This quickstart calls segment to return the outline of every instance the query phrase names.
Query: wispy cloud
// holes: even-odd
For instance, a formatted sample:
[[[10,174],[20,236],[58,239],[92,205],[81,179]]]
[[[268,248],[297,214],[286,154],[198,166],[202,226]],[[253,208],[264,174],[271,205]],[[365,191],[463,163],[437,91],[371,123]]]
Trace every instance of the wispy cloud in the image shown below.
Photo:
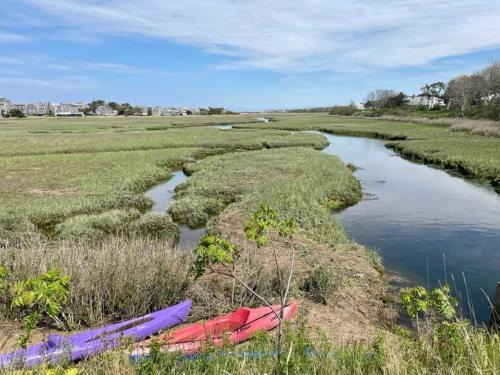
[[[58,59],[42,55],[19,55],[15,56],[0,56],[0,67],[7,66],[15,66],[19,68],[28,67],[37,68],[37,70],[51,70],[63,72],[105,72],[111,74],[134,74],[157,75],[168,75],[168,72],[152,69],[142,68],[132,65],[113,62],[100,62]]]
[[[30,41],[33,39],[31,37],[24,35],[7,32],[0,31],[0,43],[10,43],[25,42]]]
[[[91,87],[95,86],[94,81],[91,77],[81,76],[75,75],[77,76],[67,75],[69,76],[53,77],[47,79],[43,79],[32,77],[27,77],[5,76],[0,77],[0,83],[7,85],[12,85],[21,87],[42,88],[70,89],[76,86],[82,88],[86,86]]]
[[[200,47],[211,53],[226,56],[227,60],[218,67],[225,69],[256,68],[289,71],[307,71],[320,70],[341,71],[347,67],[351,70],[375,67],[389,67],[421,65],[436,59],[500,46],[500,7],[498,1],[470,0],[455,1],[413,0],[359,0],[355,1],[335,0],[265,0],[243,1],[226,0],[208,1],[191,0],[175,1],[141,0],[140,4],[134,0],[111,0],[98,2],[91,0],[24,0],[67,28],[75,29],[80,36],[88,33],[89,37],[113,35],[124,36],[143,36],[173,41]]]

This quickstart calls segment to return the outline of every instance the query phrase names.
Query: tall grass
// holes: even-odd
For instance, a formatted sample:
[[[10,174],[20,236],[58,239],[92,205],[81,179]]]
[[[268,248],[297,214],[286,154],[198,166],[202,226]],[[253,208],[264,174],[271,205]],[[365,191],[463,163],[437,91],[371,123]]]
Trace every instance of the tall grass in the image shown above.
[[[382,330],[372,342],[353,342],[341,345],[334,345],[320,332],[310,332],[299,318],[299,322],[287,327],[284,340],[282,360],[279,367],[281,374],[311,374],[400,375],[413,374],[418,375],[445,374],[453,375],[470,374],[497,374],[500,370],[500,339],[481,329],[472,328],[467,322],[445,323],[436,324],[427,334],[417,335],[400,328],[392,332]],[[236,346],[227,345],[223,350],[212,348],[208,344],[202,353],[195,357],[185,357],[177,353],[165,354],[155,349],[149,358],[133,362],[128,361],[128,350],[108,352],[79,364],[78,368],[81,374],[106,374],[111,373],[148,375],[165,374],[267,374],[274,373],[276,369],[276,355],[273,335],[265,334],[258,334],[248,343]],[[63,371],[65,366],[61,366],[55,370]],[[45,368],[39,368],[40,374]]]
[[[464,131],[469,132],[472,134],[488,136],[500,137],[500,121],[482,120],[474,120],[468,119],[443,117],[439,118],[416,117],[385,115],[380,117],[382,120],[401,121],[410,121],[416,123],[442,125],[449,126],[451,131]]]
[[[69,323],[75,327],[82,325],[92,325],[134,317],[177,303],[185,297],[185,293],[190,284],[188,255],[172,255],[172,244],[164,241],[111,237],[97,244],[82,243],[65,241],[52,243],[37,239],[22,244],[9,246],[0,252],[0,263],[6,267],[8,275],[8,283],[39,275],[55,265],[64,273],[71,277],[70,300],[64,311]],[[15,318],[14,312],[9,309],[7,301],[2,301],[1,305],[4,317]]]

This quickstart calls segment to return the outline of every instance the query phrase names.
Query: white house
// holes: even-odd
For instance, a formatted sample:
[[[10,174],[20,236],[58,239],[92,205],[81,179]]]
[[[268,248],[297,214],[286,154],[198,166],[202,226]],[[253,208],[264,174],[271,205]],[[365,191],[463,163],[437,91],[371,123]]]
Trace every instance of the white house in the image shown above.
[[[412,106],[426,106],[430,109],[434,108],[438,106],[445,106],[445,101],[437,97],[431,96],[415,95],[411,95],[413,96],[407,96],[406,99],[407,103],[405,104]]]
[[[356,102],[352,101],[351,104],[356,110],[365,110],[364,103]]]
[[[140,115],[143,116],[147,116],[149,111],[149,107],[145,106],[140,106],[136,107],[140,110]]]
[[[500,102],[500,93],[494,93],[489,95],[488,95],[481,98],[481,101],[485,102],[483,103]]]
[[[119,113],[118,112],[107,105],[100,105],[102,106],[98,106],[95,111],[95,115],[100,116],[115,116]]]
[[[83,117],[84,115],[83,110],[80,110],[80,108],[78,105],[65,103],[64,104],[60,104],[54,105],[52,110],[55,116],[60,117]]]
[[[12,104],[12,108],[10,109],[16,109],[21,110],[25,115],[26,113],[26,107],[28,107],[24,104]]]
[[[3,115],[9,112],[12,108],[12,103],[9,99],[5,98],[0,98],[0,117],[3,117]]]
[[[152,110],[152,115],[155,116],[176,116],[187,115],[188,113],[188,109],[183,107],[182,108],[168,107],[155,106]]]
[[[48,102],[38,102],[34,103],[31,103],[26,105],[25,114],[29,116],[40,116],[48,114],[51,110],[51,104]]]

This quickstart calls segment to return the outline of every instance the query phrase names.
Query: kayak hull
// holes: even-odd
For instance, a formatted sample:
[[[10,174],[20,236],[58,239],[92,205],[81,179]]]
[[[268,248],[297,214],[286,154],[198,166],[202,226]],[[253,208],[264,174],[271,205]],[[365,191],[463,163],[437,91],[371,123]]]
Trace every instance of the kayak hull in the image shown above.
[[[32,367],[44,362],[56,363],[65,359],[76,361],[95,355],[117,346],[124,340],[138,341],[158,332],[184,322],[191,308],[191,301],[186,301],[177,305],[137,318],[66,336],[50,335],[47,340],[41,343],[0,356],[0,367]]]
[[[155,338],[154,341],[161,345],[205,340],[210,337],[216,337],[233,331],[245,324],[251,311],[247,308],[241,308],[233,312],[202,323],[196,323],[177,329],[173,332],[162,334]],[[139,346],[144,347],[150,346],[153,340],[149,339],[140,343]]]
[[[204,346],[208,344],[215,347],[219,348],[223,347],[226,343],[238,344],[247,340],[256,332],[261,331],[269,331],[275,328],[279,325],[279,320],[275,313],[280,314],[282,309],[277,305],[272,308],[266,307],[262,307],[253,309],[247,308],[241,308],[235,312],[205,323],[205,326],[218,327],[213,323],[240,312],[240,317],[246,315],[246,319],[243,324],[235,328],[231,325],[232,330],[228,330],[228,326],[224,326],[219,330],[212,330],[209,334],[193,335],[190,340],[183,339],[175,341],[174,337],[189,337],[188,335],[184,336],[184,332],[191,331],[200,332],[199,328],[202,324],[196,324],[181,328],[173,332],[168,336],[163,336],[167,341],[159,339],[159,344],[162,345],[161,350],[165,352],[181,352],[185,354],[192,354],[197,352]],[[140,344],[131,356],[136,357],[146,356],[151,352],[148,346],[152,343],[152,339]],[[292,304],[284,308],[283,315],[283,320],[291,320],[296,313],[297,305]]]

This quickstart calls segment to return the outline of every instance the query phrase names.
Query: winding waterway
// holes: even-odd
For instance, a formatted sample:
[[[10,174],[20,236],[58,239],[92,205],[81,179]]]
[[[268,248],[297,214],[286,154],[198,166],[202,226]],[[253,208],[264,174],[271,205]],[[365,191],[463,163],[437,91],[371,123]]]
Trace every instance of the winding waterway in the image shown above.
[[[146,192],[145,193],[153,202],[152,211],[163,213],[167,210],[174,196],[175,188],[180,184],[186,181],[187,177],[183,171],[175,171],[170,179],[155,186]],[[176,247],[181,250],[194,248],[198,243],[201,237],[206,233],[206,227],[198,228],[191,228],[186,225],[179,225],[179,238]]]
[[[500,197],[493,189],[451,175],[441,170],[404,160],[393,151],[387,148],[381,140],[356,137],[338,136],[323,133],[330,143],[322,152],[339,156],[345,163],[352,163],[360,168],[354,174],[361,181],[364,193],[363,201],[341,212],[339,217],[352,240],[379,251],[387,268],[404,276],[410,282],[432,287],[447,282],[453,286],[453,277],[462,302],[463,313],[474,320],[468,301],[472,301],[473,308],[478,323],[486,323],[489,319],[489,308],[487,299],[481,289],[491,298],[494,292],[496,282],[500,280]]]

